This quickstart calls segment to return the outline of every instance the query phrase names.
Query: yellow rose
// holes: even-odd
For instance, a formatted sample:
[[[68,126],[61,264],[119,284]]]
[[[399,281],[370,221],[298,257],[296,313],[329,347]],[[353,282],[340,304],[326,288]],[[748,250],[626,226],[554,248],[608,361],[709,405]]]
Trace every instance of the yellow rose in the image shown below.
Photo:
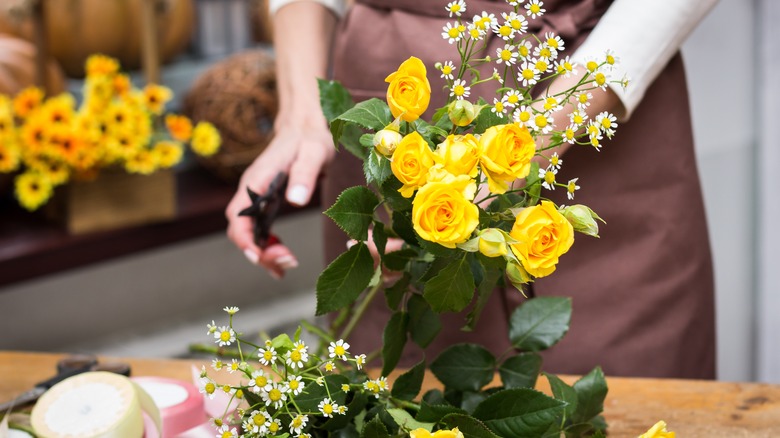
[[[478,170],[477,165],[479,161],[479,142],[471,133],[464,135],[449,135],[444,142],[440,144],[434,152],[434,159],[437,164],[443,165],[444,169],[453,175],[467,175],[472,178],[476,177]]]
[[[396,178],[404,185],[399,191],[404,197],[408,198],[412,196],[415,190],[424,185],[427,181],[428,170],[434,165],[434,155],[427,143],[419,133],[413,132],[402,139],[395,149],[391,162],[391,169]]]
[[[659,421],[649,430],[637,438],[675,438],[675,432],[669,431],[666,430],[666,423],[663,421]]]
[[[554,272],[560,256],[567,252],[573,243],[573,227],[551,202],[543,200],[541,204],[522,210],[516,219],[510,234],[517,242],[510,245],[513,252],[528,273],[537,278],[546,276]]]
[[[505,193],[510,183],[516,179],[525,177],[529,174],[531,161],[535,154],[535,143],[527,129],[517,124],[507,124],[489,127],[479,139],[480,151],[480,161],[483,170],[487,177],[490,192],[498,194]]]
[[[431,87],[426,75],[426,69],[421,60],[415,57],[411,57],[400,65],[397,71],[389,75],[385,80],[389,84],[387,92],[387,102],[392,114],[396,119],[400,116],[403,121],[412,122],[419,118],[426,110],[430,101]]]
[[[457,429],[459,428],[455,428],[451,430],[440,430],[432,433],[422,428],[419,428],[410,432],[410,438],[464,438],[464,434]]]
[[[477,188],[475,182],[466,175],[454,176],[442,172],[443,179],[429,182],[419,190],[412,204],[412,218],[413,226],[418,235],[425,240],[436,243],[449,248],[455,248],[456,244],[466,242],[479,224],[479,209],[472,201]]]

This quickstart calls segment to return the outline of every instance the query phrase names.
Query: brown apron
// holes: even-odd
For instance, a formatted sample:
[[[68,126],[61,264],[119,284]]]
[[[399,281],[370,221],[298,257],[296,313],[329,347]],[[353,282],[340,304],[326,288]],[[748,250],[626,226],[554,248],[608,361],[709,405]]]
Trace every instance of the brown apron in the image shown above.
[[[614,140],[604,140],[602,152],[576,145],[566,153],[559,181],[577,177],[582,188],[574,199],[593,208],[609,223],[601,227],[600,240],[579,234],[571,251],[562,257],[556,273],[533,284],[536,295],[572,296],[574,309],[571,330],[560,343],[544,354],[546,372],[582,374],[600,364],[607,375],[691,378],[715,378],[714,288],[707,229],[695,158],[683,64],[679,54],[672,59],[648,91],[629,122],[621,124]],[[421,0],[359,0],[344,20],[335,44],[333,74],[359,99],[385,96],[384,78],[412,54],[425,62],[434,92],[430,108],[434,110],[447,102],[434,63],[458,58],[456,49],[440,37],[442,27],[450,20],[444,11],[445,1]],[[462,333],[463,315],[448,314],[443,316],[444,330],[426,352],[429,361],[450,344],[475,341],[500,354],[508,348],[507,316],[523,299],[514,289],[495,293],[474,332]],[[548,0],[543,3],[547,11],[542,20],[531,20],[531,32],[555,31],[566,41],[566,54],[573,54],[609,6],[606,0]],[[343,152],[328,170],[323,194],[325,206],[331,205],[342,189],[363,183],[361,162]],[[390,314],[380,298],[363,321],[359,332],[350,339],[354,351],[369,352],[381,346],[382,329]],[[326,218],[326,258],[330,261],[344,251],[347,237]],[[498,15],[511,9],[504,1],[469,0],[467,18],[485,9]],[[408,345],[404,363],[411,364],[421,353]],[[492,89],[474,89],[471,96],[492,96]],[[571,204],[559,188],[556,203]],[[489,46],[492,54],[501,42],[495,36]]]

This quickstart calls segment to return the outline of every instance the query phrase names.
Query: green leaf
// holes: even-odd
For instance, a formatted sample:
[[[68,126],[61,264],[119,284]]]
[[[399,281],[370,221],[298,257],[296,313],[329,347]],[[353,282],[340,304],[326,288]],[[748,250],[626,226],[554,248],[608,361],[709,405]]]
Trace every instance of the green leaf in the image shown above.
[[[431,254],[435,256],[440,257],[453,258],[462,253],[463,252],[456,249],[448,248],[436,243],[428,241],[422,238],[418,238],[418,244],[422,249]]]
[[[379,255],[381,259],[384,259],[388,237],[383,223],[374,219],[373,223],[372,238]]]
[[[401,212],[410,211],[412,208],[412,198],[404,198],[398,190],[404,185],[396,178],[392,178],[388,178],[381,186],[380,191],[386,202],[394,212]]]
[[[420,392],[426,368],[425,360],[423,360],[398,377],[393,384],[391,392],[391,395],[396,398],[406,400],[413,400]]]
[[[465,253],[463,256],[452,261],[434,277],[426,282],[424,287],[423,294],[426,300],[434,311],[439,313],[447,311],[458,312],[464,309],[470,302],[474,294],[474,279]]]
[[[516,388],[534,388],[541,369],[542,360],[541,356],[535,353],[521,353],[505,360],[499,367],[499,372],[503,384],[507,389]]]
[[[571,317],[572,307],[571,298],[565,297],[538,297],[526,301],[513,312],[510,321],[510,339],[513,346],[521,350],[532,351],[538,351],[547,349],[559,341],[568,331]]]
[[[496,434],[503,437],[524,438],[534,438],[542,436],[552,427],[563,412],[565,403],[554,399],[532,389],[521,388],[500,391],[490,396],[475,409],[473,416],[482,421]]]
[[[428,422],[437,423],[446,416],[452,414],[467,414],[467,412],[455,406],[443,404],[430,404],[426,401],[422,401],[420,410],[416,417],[417,420],[423,422]]]
[[[374,274],[373,259],[366,244],[359,242],[335,260],[319,275],[316,287],[317,305],[316,315],[320,315],[337,310],[350,304],[364,291]]]
[[[510,122],[507,115],[503,117],[499,117],[496,113],[492,112],[492,105],[488,105],[482,109],[476,119],[473,134],[482,134],[490,127],[498,125],[505,124]],[[482,104],[485,104],[484,100],[480,99]]]
[[[408,313],[397,311],[392,316],[385,327],[383,337],[382,355],[383,359],[382,376],[387,376],[390,372],[394,370],[402,354],[407,338]]]
[[[342,375],[333,374],[324,377],[325,384],[321,386],[313,382],[308,382],[301,393],[295,397],[295,404],[303,411],[318,411],[318,406],[320,402],[330,394],[330,398],[340,405],[344,405],[346,398],[346,393],[341,390],[342,384],[349,384],[349,379]]]
[[[395,210],[392,215],[392,229],[398,236],[408,243],[415,246],[419,245],[412,223],[410,214]]]
[[[364,162],[364,172],[367,184],[375,183],[379,186],[392,175],[393,175],[389,159],[388,159],[374,150],[370,150],[367,155]]]
[[[480,345],[472,344],[457,344],[446,349],[432,362],[430,368],[434,375],[448,388],[464,391],[478,391],[484,386],[491,382],[493,378],[496,364],[496,360],[492,353]]]
[[[447,119],[445,120],[449,121],[449,118],[444,116],[447,116],[448,112],[448,106],[445,105],[445,106],[438,108],[434,114],[432,118],[432,122],[437,125],[439,125],[439,122],[443,119]]]
[[[349,424],[344,427],[335,431],[328,435],[331,438],[359,438],[359,433],[353,424]]]
[[[350,124],[345,124],[340,135],[339,142],[348,151],[353,155],[361,160],[365,160],[368,154],[371,149],[366,148],[361,144],[360,139],[364,132],[358,126]],[[338,143],[333,143],[337,145]]]
[[[433,423],[423,423],[415,420],[409,413],[402,409],[393,408],[395,409],[388,409],[387,411],[392,417],[395,422],[403,429],[407,431],[416,430],[414,429],[422,428],[428,431],[431,431],[434,425]]]
[[[384,265],[387,269],[395,271],[404,271],[409,261],[418,257],[418,252],[411,248],[405,248],[400,250],[391,252],[386,254],[384,260]]]
[[[493,433],[486,425],[479,420],[473,417],[467,415],[454,413],[446,416],[440,421],[450,429],[457,427],[461,433],[462,432],[465,437],[474,438],[501,438]]]
[[[334,431],[346,427],[359,413],[363,412],[368,402],[369,397],[366,393],[360,392],[355,392],[353,398],[348,404],[346,413],[342,415],[337,415],[327,420],[322,426],[326,430]]]
[[[362,134],[359,138],[359,142],[361,146],[365,147],[366,149],[370,149],[374,147],[373,142],[374,134],[368,133],[364,134]]]
[[[503,270],[499,269],[485,269],[482,276],[482,280],[477,288],[477,299],[475,305],[466,317],[467,324],[464,330],[471,331],[475,328],[480,316],[490,297],[491,297],[499,279],[503,276]],[[479,256],[476,260],[480,260]]]
[[[382,422],[378,415],[374,417],[374,418],[365,425],[360,436],[362,438],[390,438],[390,435],[387,429]]]
[[[271,344],[273,348],[277,350],[282,354],[294,348],[294,344],[293,342],[286,333],[281,333],[283,334],[278,335],[271,340]]]
[[[404,295],[408,290],[411,278],[408,273],[404,273],[404,276],[391,286],[385,289],[385,296],[388,307],[393,310],[397,309]]]
[[[439,143],[448,136],[448,132],[440,127],[433,125],[431,125],[421,119],[414,122],[414,129],[425,139],[431,143],[435,145]]]
[[[596,367],[591,372],[584,376],[574,383],[573,388],[577,394],[578,405],[572,419],[576,423],[589,421],[598,415],[603,411],[603,403],[606,397],[608,390],[606,381],[603,373],[600,367]]]
[[[485,392],[463,391],[460,403],[460,407],[465,410],[469,413],[471,413],[475,410],[477,406],[487,398],[488,394]]]
[[[545,372],[544,374],[548,381],[554,397],[559,400],[566,402],[567,404],[564,411],[566,419],[571,419],[577,410],[578,406],[578,396],[574,388],[567,384],[556,376]]]
[[[528,193],[530,197],[530,201],[528,205],[535,205],[538,203],[540,196],[542,187],[541,182],[541,178],[539,175],[539,164],[536,162],[532,162],[530,172],[526,179],[526,186],[528,189],[527,193]]]
[[[346,111],[354,106],[353,100],[347,89],[341,83],[334,81],[330,81],[318,78],[318,84],[320,96],[320,102],[323,113],[329,123]]]
[[[407,308],[409,315],[409,333],[413,342],[424,349],[432,342],[441,330],[442,326],[439,315],[432,311],[430,307],[423,297],[418,294],[412,294],[407,304]]]
[[[364,186],[356,186],[344,190],[338,197],[334,205],[323,213],[329,217],[343,230],[353,239],[363,241],[367,240],[368,236],[368,231],[373,220],[373,213],[379,202],[378,198],[371,190]]]
[[[351,122],[368,129],[376,131],[383,129],[393,121],[392,116],[388,107],[384,101],[377,98],[374,98],[358,103],[353,107],[341,114],[337,119],[342,121]]]

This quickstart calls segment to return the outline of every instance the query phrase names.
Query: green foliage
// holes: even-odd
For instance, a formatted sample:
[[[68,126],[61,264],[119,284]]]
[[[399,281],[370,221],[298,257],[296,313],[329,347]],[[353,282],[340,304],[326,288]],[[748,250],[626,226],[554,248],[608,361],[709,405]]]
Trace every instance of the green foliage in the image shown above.
[[[446,427],[451,429],[456,427],[463,433],[465,437],[474,438],[502,438],[495,434],[482,422],[473,417],[462,414],[454,413],[446,416],[441,421]]]
[[[563,412],[565,406],[565,402],[554,399],[532,389],[521,388],[500,391],[492,395],[485,400],[475,409],[473,416],[486,424],[493,432],[502,437],[525,438],[536,438],[542,436],[552,427]]]
[[[343,230],[353,239],[357,240],[366,241],[368,237],[368,232],[373,219],[373,215],[379,201],[374,193],[366,187],[362,186],[355,186],[347,189],[340,194],[333,206],[323,213],[329,217]]]
[[[496,360],[492,353],[480,345],[472,344],[457,344],[446,349],[431,363],[430,368],[434,375],[448,388],[463,391],[478,391],[493,379],[496,365]]]
[[[408,314],[405,312],[397,311],[391,317],[384,330],[383,337],[382,356],[383,360],[382,375],[387,376],[396,366],[402,354],[407,338]]]
[[[399,376],[394,383],[392,387],[391,394],[393,397],[404,400],[412,400],[418,395],[421,389],[426,368],[425,360],[423,360]]]
[[[315,384],[307,384],[303,391],[299,395],[295,397],[295,402],[300,409],[306,411],[317,411],[319,403],[325,398],[329,397],[340,405],[344,405],[346,398],[346,393],[342,390],[341,385],[349,383],[349,379],[342,375],[334,374],[325,376],[324,381],[326,383],[322,386]]]
[[[490,127],[508,123],[509,121],[506,115],[502,117],[491,111],[492,105],[487,105],[484,100],[480,98],[479,103],[481,105],[486,105],[481,111],[480,112],[475,121],[475,125],[473,131],[474,134],[482,134]]]
[[[388,409],[387,411],[392,417],[396,424],[404,430],[409,431],[414,430],[420,428],[425,429],[431,431],[433,427],[433,423],[423,423],[416,420],[409,413],[402,409]]]
[[[434,277],[427,281],[424,287],[423,294],[426,300],[434,311],[439,313],[447,311],[458,312],[464,309],[470,302],[474,294],[474,281],[472,272],[467,259],[467,254],[465,254],[453,260]]]
[[[515,310],[511,316],[509,336],[513,346],[518,349],[528,351],[538,351],[547,349],[559,341],[568,331],[572,308],[571,299],[564,297],[537,297],[527,301]]]
[[[340,114],[335,120],[353,123],[367,129],[375,131],[381,130],[391,123],[393,119],[387,104],[383,101],[377,98],[373,98],[358,103],[353,107]]]
[[[384,260],[384,265],[387,269],[395,271],[404,271],[407,267],[409,261],[418,257],[418,251],[411,248],[405,248],[400,250],[391,252],[386,254]]]
[[[428,303],[418,294],[412,294],[407,304],[407,308],[409,315],[409,333],[413,342],[422,348],[426,348],[435,338],[440,331],[442,326],[439,314],[433,311]]]
[[[341,255],[326,268],[319,277],[316,285],[317,307],[316,314],[320,315],[337,310],[350,304],[365,290],[374,274],[373,259],[366,244],[362,242],[358,243]]]
[[[340,115],[354,106],[354,102],[349,92],[339,82],[318,79],[318,83],[320,95],[320,102],[323,114],[329,123]]]
[[[367,184],[375,183],[380,186],[385,181],[392,175],[391,165],[390,160],[372,149],[366,154],[364,162],[364,172]]]
[[[603,403],[606,397],[608,390],[604,374],[601,369],[597,367],[574,383],[573,388],[577,394],[578,405],[576,410],[572,417],[573,422],[586,422],[591,420],[603,411]]]
[[[438,423],[446,416],[453,414],[468,414],[465,410],[459,408],[451,405],[443,404],[431,404],[423,400],[421,403],[420,409],[416,417],[417,420],[423,422]]]
[[[541,370],[542,360],[541,356],[535,353],[521,353],[505,360],[499,367],[499,374],[503,384],[507,389],[516,388],[534,388],[536,383],[537,378]]]
[[[367,423],[360,434],[360,438],[390,438],[390,435],[387,429],[381,420],[378,416],[377,416]]]
[[[406,272],[398,281],[391,286],[385,289],[385,296],[388,307],[393,310],[397,309],[399,306],[410,285],[410,275]]]

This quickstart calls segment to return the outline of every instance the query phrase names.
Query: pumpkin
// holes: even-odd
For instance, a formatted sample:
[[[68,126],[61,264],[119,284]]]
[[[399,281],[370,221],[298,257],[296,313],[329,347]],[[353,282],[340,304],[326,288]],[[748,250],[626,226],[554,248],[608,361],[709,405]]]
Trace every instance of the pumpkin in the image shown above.
[[[9,35],[0,34],[0,94],[12,96],[28,86],[36,85],[37,74],[36,69],[36,49],[32,43]],[[57,94],[65,90],[65,81],[61,70],[55,61],[49,61],[47,70],[46,85],[49,94]]]
[[[100,53],[117,58],[125,69],[135,69],[141,66],[141,5],[144,0],[58,0],[46,2],[45,17],[48,52],[58,60],[67,74],[73,77],[84,77],[84,63],[90,54]],[[154,0],[157,13],[156,26],[160,57],[163,63],[169,61],[187,47],[194,29],[195,13],[193,0]],[[8,17],[0,16],[0,32],[10,33],[32,41],[33,33],[31,20],[15,21]]]

